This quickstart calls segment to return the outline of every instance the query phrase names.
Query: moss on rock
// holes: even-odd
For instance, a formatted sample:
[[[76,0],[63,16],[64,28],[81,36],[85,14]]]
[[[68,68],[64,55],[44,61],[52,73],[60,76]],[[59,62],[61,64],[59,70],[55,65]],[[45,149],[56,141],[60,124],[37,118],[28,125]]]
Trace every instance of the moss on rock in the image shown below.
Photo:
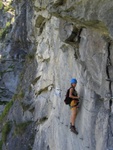
[[[0,144],[0,150],[2,150],[2,147],[3,143],[1,139]]]
[[[4,110],[0,116],[0,124],[3,120],[7,115],[9,111],[13,104],[13,100],[12,100],[8,103],[7,103]]]
[[[6,25],[6,27],[2,29],[0,29],[0,40],[3,40],[8,32],[11,26],[10,22],[7,22]]]
[[[22,134],[23,134],[26,129],[28,125],[32,123],[31,121],[26,121],[28,122],[24,122],[16,125],[15,130],[15,135]]]
[[[10,122],[6,122],[2,129],[2,142],[5,143],[7,138],[7,136],[9,133],[11,129],[11,123]]]

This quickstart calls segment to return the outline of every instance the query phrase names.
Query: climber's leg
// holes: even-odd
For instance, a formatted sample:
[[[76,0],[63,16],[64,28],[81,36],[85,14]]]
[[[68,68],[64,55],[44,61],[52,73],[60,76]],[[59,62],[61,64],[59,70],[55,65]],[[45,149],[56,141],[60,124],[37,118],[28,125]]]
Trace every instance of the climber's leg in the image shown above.
[[[75,134],[79,134],[78,133],[76,130],[75,125],[75,121],[77,114],[77,105],[76,107],[77,103],[75,100],[72,100],[71,105],[70,103],[71,112],[70,123],[70,127],[71,131],[75,133]]]
[[[71,114],[70,121],[73,127],[75,125],[75,121],[77,114],[77,107],[75,106],[76,107],[72,107],[71,110]]]

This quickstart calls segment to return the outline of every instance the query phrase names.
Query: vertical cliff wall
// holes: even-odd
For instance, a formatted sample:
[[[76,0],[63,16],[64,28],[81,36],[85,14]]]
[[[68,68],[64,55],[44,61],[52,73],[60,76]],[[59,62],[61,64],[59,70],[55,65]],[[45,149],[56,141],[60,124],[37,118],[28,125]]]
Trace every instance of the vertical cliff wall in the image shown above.
[[[7,36],[5,36],[1,43],[1,70],[2,74],[0,82],[4,85],[4,90],[10,90],[7,101],[11,101],[6,106],[0,118],[1,126],[1,140],[0,144],[3,150],[21,150],[73,150],[113,150],[113,107],[112,103],[113,77],[113,41],[112,43],[113,35],[112,27],[113,23],[112,19],[113,13],[113,2],[110,0],[106,1],[102,0],[101,1],[97,0],[93,1],[87,0],[62,0],[43,0],[41,1],[37,0],[29,1],[31,0],[20,1],[15,0],[12,5],[15,11],[15,19]],[[69,127],[70,108],[63,103],[66,91],[70,86],[70,80],[72,77],[76,77],[78,81],[77,90],[81,98],[80,106],[76,122],[76,126],[79,132],[77,136],[70,132]],[[3,72],[4,69],[9,67],[9,58],[13,67],[11,72]],[[8,39],[8,45],[6,43]]]

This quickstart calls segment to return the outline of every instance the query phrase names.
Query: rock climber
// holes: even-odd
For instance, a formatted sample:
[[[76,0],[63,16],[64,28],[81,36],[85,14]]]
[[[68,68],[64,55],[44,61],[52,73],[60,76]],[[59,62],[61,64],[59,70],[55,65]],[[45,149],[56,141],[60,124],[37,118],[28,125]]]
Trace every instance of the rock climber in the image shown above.
[[[78,134],[78,132],[75,127],[75,121],[77,114],[77,110],[79,102],[79,98],[80,98],[78,95],[77,90],[76,92],[75,88],[77,84],[77,80],[75,78],[71,79],[71,80],[70,84],[71,82],[71,86],[69,90],[69,98],[71,98],[70,107],[71,111],[70,124],[70,130],[76,134]]]

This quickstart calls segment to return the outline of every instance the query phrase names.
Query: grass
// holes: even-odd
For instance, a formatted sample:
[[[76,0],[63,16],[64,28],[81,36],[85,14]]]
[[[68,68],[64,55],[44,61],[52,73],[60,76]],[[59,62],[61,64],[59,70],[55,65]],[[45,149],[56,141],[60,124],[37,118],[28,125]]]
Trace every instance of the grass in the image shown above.
[[[8,103],[7,103],[4,110],[0,116],[0,122],[4,121],[3,120],[7,115],[9,111],[13,104],[13,100],[12,100]]]
[[[24,133],[28,125],[31,124],[32,121],[27,121],[29,122],[24,122],[17,125],[16,126],[15,131],[15,135],[22,134]]]
[[[0,29],[0,40],[4,39],[6,35],[7,34],[9,29],[11,26],[10,22],[7,22],[6,25],[6,27],[2,29]]]
[[[2,0],[0,0],[0,11],[3,7],[3,4]]]
[[[2,129],[2,143],[5,143],[7,138],[7,136],[9,133],[11,129],[11,123],[10,122],[6,122]]]

